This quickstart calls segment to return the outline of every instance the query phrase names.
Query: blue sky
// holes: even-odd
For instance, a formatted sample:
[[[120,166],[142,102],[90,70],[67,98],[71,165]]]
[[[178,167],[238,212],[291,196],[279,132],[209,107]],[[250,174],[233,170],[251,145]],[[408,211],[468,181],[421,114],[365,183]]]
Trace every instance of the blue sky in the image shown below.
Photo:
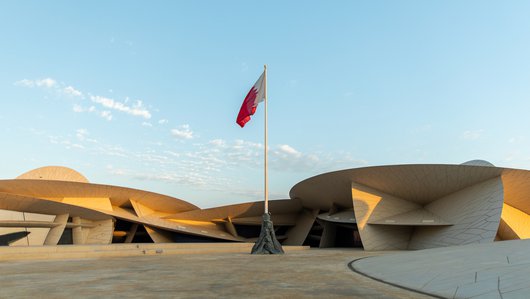
[[[149,1],[1,1],[0,6],[0,86],[1,178],[13,178],[26,171],[46,165],[64,165],[80,171],[92,182],[127,186],[168,194],[206,207],[262,199],[263,107],[242,130],[234,121],[246,93],[268,63],[270,174],[270,198],[287,198],[290,187],[300,180],[327,171],[371,165],[413,163],[460,163],[480,157],[500,166],[530,169],[530,121],[530,2],[446,1]]]

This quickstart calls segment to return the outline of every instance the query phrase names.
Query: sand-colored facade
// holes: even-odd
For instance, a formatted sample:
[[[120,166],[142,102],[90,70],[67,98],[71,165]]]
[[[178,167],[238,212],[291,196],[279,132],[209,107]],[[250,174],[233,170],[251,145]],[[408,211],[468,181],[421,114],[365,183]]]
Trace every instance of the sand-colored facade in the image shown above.
[[[366,250],[393,250],[418,249],[526,238],[530,237],[530,171],[500,168],[482,161],[473,161],[460,165],[400,165],[357,168],[322,174],[297,183],[290,191],[290,199],[272,200],[269,207],[279,240],[286,245],[309,245],[319,247],[362,247]],[[72,244],[96,244],[153,242],[157,243],[180,242],[253,242],[259,234],[263,202],[253,202],[203,209],[180,199],[142,190],[90,183],[83,175],[69,168],[51,166],[32,170],[12,180],[0,180],[0,244],[14,246]]]

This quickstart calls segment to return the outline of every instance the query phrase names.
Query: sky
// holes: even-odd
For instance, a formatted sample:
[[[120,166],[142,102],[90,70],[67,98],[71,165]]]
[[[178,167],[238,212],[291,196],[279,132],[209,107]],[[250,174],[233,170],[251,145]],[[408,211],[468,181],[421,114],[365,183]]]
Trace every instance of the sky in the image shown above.
[[[0,137],[0,179],[10,179],[32,169],[53,164],[78,170],[92,182],[142,189],[181,198],[203,208],[263,199],[263,106],[259,106],[251,121],[242,129],[234,121],[244,98],[267,64],[270,197],[274,199],[288,198],[289,189],[299,181],[324,172],[364,166],[423,163],[458,164],[475,159],[487,160],[497,166],[530,169],[530,2],[526,1],[96,1],[0,1]]]

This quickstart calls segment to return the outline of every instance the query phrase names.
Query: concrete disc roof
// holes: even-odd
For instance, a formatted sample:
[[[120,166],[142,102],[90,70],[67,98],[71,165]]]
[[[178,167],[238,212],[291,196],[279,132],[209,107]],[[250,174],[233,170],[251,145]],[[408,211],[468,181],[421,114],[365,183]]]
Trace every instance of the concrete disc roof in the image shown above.
[[[501,175],[505,169],[491,166],[433,164],[412,164],[410,165],[400,165],[365,167],[331,172],[315,176],[298,183],[290,191],[290,197],[300,199],[303,206],[316,209],[327,210],[334,204],[346,207],[352,207],[351,186],[352,182],[376,189],[389,194],[421,204],[426,204],[449,194],[478,183]],[[529,171],[519,170],[525,172]]]

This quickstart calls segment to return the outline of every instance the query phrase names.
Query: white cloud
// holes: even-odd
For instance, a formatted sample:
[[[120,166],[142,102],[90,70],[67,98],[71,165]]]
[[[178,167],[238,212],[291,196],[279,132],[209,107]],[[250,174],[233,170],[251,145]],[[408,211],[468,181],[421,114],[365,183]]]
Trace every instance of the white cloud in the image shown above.
[[[73,109],[74,112],[79,113],[83,112],[86,110],[83,107],[77,104],[74,104]]]
[[[508,140],[509,142],[510,143],[514,143],[516,144],[524,142],[527,139],[523,136],[514,136],[516,137],[512,137]]]
[[[101,105],[105,110],[100,111],[93,105],[88,108],[84,108],[80,102],[74,104],[72,110],[77,113],[86,112],[93,113],[109,121],[113,119],[112,111],[119,111],[134,116],[141,117],[145,119],[149,119],[152,117],[151,113],[144,105],[142,101],[138,100],[131,105],[128,96],[123,103],[110,98],[95,95],[90,95],[89,99],[93,103]],[[35,87],[51,88],[52,90],[56,91],[58,95],[62,95],[77,98],[84,101],[86,100],[84,93],[72,86],[63,83],[59,83],[55,80],[51,78],[45,78],[36,80],[24,79],[20,80],[14,83],[14,85],[32,88]],[[158,122],[163,125],[169,121],[162,119]],[[146,125],[145,121],[142,125]]]
[[[88,130],[81,128],[82,129],[77,129],[76,132],[76,137],[80,140],[82,141],[86,139],[86,137],[88,134]]]
[[[22,80],[16,81],[14,84],[17,86],[30,87],[34,87],[35,85],[33,80],[23,79]]]
[[[161,119],[157,122],[162,125],[169,123],[167,122],[170,122],[166,119]]]
[[[82,151],[84,155],[102,157],[102,161],[112,159],[114,167],[110,166],[107,169],[109,173],[143,181],[155,181],[192,187],[200,190],[219,191],[248,198],[259,197],[262,191],[256,190],[241,178],[241,173],[248,173],[252,176],[261,172],[263,165],[263,144],[251,141],[214,139],[204,142],[199,141],[183,144],[171,143],[163,146],[149,147],[137,151],[117,144],[107,143],[101,140],[92,142],[90,132],[84,128],[80,128],[67,137],[49,136],[49,143],[69,149]],[[269,152],[269,165],[271,172],[279,174],[290,173],[307,176],[333,170],[357,167],[367,163],[363,161],[354,159],[346,152],[335,152],[327,154],[316,152],[305,152],[287,144],[271,145]],[[183,125],[174,130],[179,131],[177,138],[190,139],[194,136],[189,125]],[[271,194],[278,193],[271,189]],[[283,197],[279,194],[272,197]]]
[[[77,104],[74,104],[73,107],[73,111],[77,113],[87,112],[90,113],[94,113],[102,118],[108,120],[106,121],[111,121],[112,119],[112,115],[111,111],[105,110],[101,111],[97,110],[95,106],[91,106],[87,108],[85,108]]]
[[[469,130],[465,131],[461,134],[460,138],[466,140],[475,140],[479,139],[482,135],[483,131],[482,129],[478,130]]]
[[[167,150],[165,151],[164,152],[164,153],[174,157],[180,157],[180,154],[179,153]]]
[[[44,78],[46,79],[36,80],[35,82],[36,86],[41,87],[45,87],[49,88],[54,87],[57,83],[54,79],[48,78]]]
[[[58,84],[57,83],[54,79],[50,78],[43,78],[45,79],[41,79],[33,80],[25,79],[15,82],[15,85],[20,86],[33,88],[34,87],[41,87],[50,88],[54,87]]]
[[[180,139],[191,139],[194,137],[189,125],[187,124],[183,124],[185,125],[182,125],[177,128],[171,130],[171,132],[172,136],[173,136]]]
[[[326,154],[320,153],[304,153],[286,144],[274,146],[269,147],[269,167],[277,171],[304,172],[316,173],[338,169],[355,167],[366,164],[366,161],[352,158],[348,153],[343,152]],[[230,142],[220,139],[214,139],[205,144],[199,145],[202,149],[194,151],[189,157],[199,161],[205,165],[221,170],[227,168],[239,168],[242,166],[252,168],[259,168],[263,167],[263,144],[249,141],[237,140]]]
[[[100,116],[108,121],[111,121],[112,119],[112,113],[110,111],[106,110],[99,112],[99,114]]]
[[[97,140],[90,138],[90,135],[87,129],[81,128],[76,130],[76,136],[78,140],[82,142],[86,142],[97,143]]]
[[[227,142],[221,139],[215,139],[210,141],[209,140],[209,144],[220,147],[225,145],[226,143]]]
[[[279,148],[280,152],[297,157],[298,157],[302,154],[290,146],[288,145],[280,145]]]
[[[71,86],[66,86],[68,87],[63,88],[63,93],[65,93],[67,95],[75,97],[82,97],[83,95],[80,91]]]
[[[136,103],[131,106],[129,106],[121,102],[119,102],[109,98],[98,96],[90,96],[91,101],[99,104],[106,108],[115,110],[126,113],[130,115],[142,117],[146,119],[151,119],[151,113],[143,106],[142,101],[136,101]]]
[[[148,127],[152,127],[153,125],[149,122],[142,122],[142,126]]]

